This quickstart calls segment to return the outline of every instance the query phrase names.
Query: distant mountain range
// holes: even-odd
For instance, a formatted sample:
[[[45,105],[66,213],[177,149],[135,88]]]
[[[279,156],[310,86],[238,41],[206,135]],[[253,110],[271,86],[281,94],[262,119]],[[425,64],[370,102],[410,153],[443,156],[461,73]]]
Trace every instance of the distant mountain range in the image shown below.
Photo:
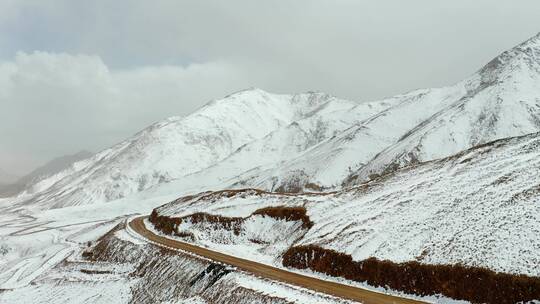
[[[81,151],[72,155],[68,155],[56,158],[41,166],[24,176],[19,178],[13,177],[10,179],[0,179],[5,182],[0,182],[0,197],[2,196],[6,197],[14,195],[28,188],[32,187],[32,185],[38,182],[62,171],[66,169],[75,162],[89,157],[93,155],[93,153],[86,151]],[[4,176],[2,172],[0,170],[0,175]]]

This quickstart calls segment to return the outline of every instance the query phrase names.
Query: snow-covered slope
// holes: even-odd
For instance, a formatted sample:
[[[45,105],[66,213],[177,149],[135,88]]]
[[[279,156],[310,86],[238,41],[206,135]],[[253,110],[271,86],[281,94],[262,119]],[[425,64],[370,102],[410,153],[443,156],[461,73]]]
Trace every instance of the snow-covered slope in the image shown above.
[[[466,93],[463,87],[459,86],[450,88],[420,90],[381,101],[392,106],[361,121],[326,141],[276,167],[256,172],[249,172],[240,179],[244,181],[252,181],[253,186],[272,189],[280,188],[293,190],[297,188],[302,188],[307,182],[323,187],[331,187],[339,185],[348,175],[365,165],[378,153],[394,143],[411,128],[425,121],[433,113],[439,110],[444,104],[448,104]],[[421,110],[418,105],[422,105]]]
[[[18,304],[43,303],[101,303],[105,304],[118,303],[189,303],[194,304],[241,303],[282,304],[305,303],[324,303],[347,304],[352,302],[273,281],[262,279],[241,271],[178,251],[168,250],[143,242],[122,225],[115,227],[106,223],[108,230],[102,231],[101,224],[78,228],[79,232],[72,231],[70,236],[72,253],[68,257],[57,254],[51,258],[34,275],[30,272],[35,265],[39,256],[19,264],[16,272],[6,272],[5,276],[0,276],[0,303]],[[21,280],[30,275],[33,275],[32,283],[25,286]],[[27,237],[40,240],[46,233],[39,235],[32,235]],[[115,228],[95,242],[97,236],[111,229]],[[51,247],[51,252],[47,254],[46,259],[54,252]],[[17,289],[14,283],[21,284]],[[0,245],[0,257],[3,250]],[[8,279],[5,284],[2,279]]]
[[[539,131],[540,127],[540,34],[495,58],[477,73],[463,83],[468,90],[465,95],[428,119],[413,128],[399,139],[400,140],[380,153],[357,173],[361,176],[366,176],[371,173],[380,171],[392,164],[401,165],[419,161],[425,161],[451,155],[467,148],[497,139],[526,134]]]
[[[379,102],[356,104],[352,102],[340,101],[323,94],[323,95],[311,95],[311,99],[316,97],[330,100],[305,117],[295,121],[270,133],[266,136],[243,146],[223,160],[212,166],[193,174],[180,179],[171,184],[179,186],[198,184],[202,179],[209,185],[214,185],[213,189],[225,187],[238,187],[238,185],[231,185],[238,182],[247,173],[254,172],[258,173],[270,168],[275,168],[291,159],[298,157],[305,151],[337,135],[348,127],[365,119],[391,106],[391,102]],[[251,182],[246,182],[242,185],[251,185]]]
[[[304,206],[313,225],[294,245],[315,245],[349,254],[358,262],[371,256],[396,262],[417,261],[428,264],[460,264],[485,267],[502,272],[540,276],[540,174],[540,133],[495,141],[444,159],[407,167],[388,174],[356,187],[334,193],[308,194],[284,194],[249,191],[230,194],[226,193],[205,194],[169,203],[157,209],[159,215],[181,217],[200,212],[230,217],[247,217],[257,209],[272,206]],[[212,244],[207,238],[191,240],[222,251],[233,250],[235,255],[245,254],[247,258],[280,253],[267,251],[253,252],[245,248],[258,249],[246,242],[242,250],[217,242]],[[262,262],[280,258],[277,256],[259,258]]]
[[[534,37],[497,57],[476,73],[453,86],[436,89],[419,90],[385,100],[393,106],[367,119],[281,166],[261,172],[251,173],[245,176],[244,180],[256,180],[255,185],[261,187],[268,188],[274,185],[295,184],[299,180],[327,187],[338,186],[348,176],[348,182],[359,180],[367,180],[372,174],[376,174],[412,163],[421,162],[448,156],[476,145],[496,139],[527,134],[540,131],[540,34]]]

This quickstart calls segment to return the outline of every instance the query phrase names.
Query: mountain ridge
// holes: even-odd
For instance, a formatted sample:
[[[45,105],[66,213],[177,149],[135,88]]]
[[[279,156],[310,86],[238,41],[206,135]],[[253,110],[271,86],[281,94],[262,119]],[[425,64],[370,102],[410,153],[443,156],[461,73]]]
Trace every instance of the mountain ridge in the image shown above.
[[[418,90],[377,101],[360,103],[338,99],[328,94],[317,92],[289,95],[268,93],[259,89],[247,89],[208,103],[192,114],[185,117],[174,117],[158,122],[134,135],[129,139],[99,153],[72,170],[43,183],[35,192],[17,199],[19,203],[36,205],[46,208],[111,201],[156,188],[176,189],[180,193],[189,189],[207,190],[214,188],[256,187],[269,190],[304,191],[307,185],[315,189],[332,189],[365,181],[381,173],[411,164],[445,157],[477,145],[500,138],[522,135],[540,131],[540,35],[537,35],[496,57],[475,73],[452,86]]]

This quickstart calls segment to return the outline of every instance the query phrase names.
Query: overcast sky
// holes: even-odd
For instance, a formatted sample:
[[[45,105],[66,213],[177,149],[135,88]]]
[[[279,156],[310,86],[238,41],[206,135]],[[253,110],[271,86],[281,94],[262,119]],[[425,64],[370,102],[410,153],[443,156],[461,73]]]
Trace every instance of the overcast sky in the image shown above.
[[[124,139],[153,122],[171,116],[188,114],[208,101],[248,87],[258,87],[271,92],[290,93],[315,90],[358,101],[373,100],[418,88],[449,85],[469,75],[499,53],[540,32],[540,0],[502,1],[487,0],[417,1],[366,1],[306,0],[284,1],[148,1],[0,0],[0,169],[21,175],[55,157],[76,152],[83,149],[97,151]]]

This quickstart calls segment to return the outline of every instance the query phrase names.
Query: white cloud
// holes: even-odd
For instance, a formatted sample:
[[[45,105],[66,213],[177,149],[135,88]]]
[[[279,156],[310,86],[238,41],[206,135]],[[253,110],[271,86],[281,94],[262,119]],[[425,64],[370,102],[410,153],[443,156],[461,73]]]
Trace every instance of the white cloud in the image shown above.
[[[213,62],[189,65],[185,67],[177,66],[144,67],[127,70],[110,70],[98,56],[59,54],[43,52],[27,53],[19,52],[12,61],[0,63],[0,107],[5,110],[0,111],[0,166],[15,172],[28,170],[53,157],[82,149],[100,149],[128,136],[151,122],[170,116],[189,113],[206,101],[225,92],[237,90],[246,80],[234,66],[223,62]]]

